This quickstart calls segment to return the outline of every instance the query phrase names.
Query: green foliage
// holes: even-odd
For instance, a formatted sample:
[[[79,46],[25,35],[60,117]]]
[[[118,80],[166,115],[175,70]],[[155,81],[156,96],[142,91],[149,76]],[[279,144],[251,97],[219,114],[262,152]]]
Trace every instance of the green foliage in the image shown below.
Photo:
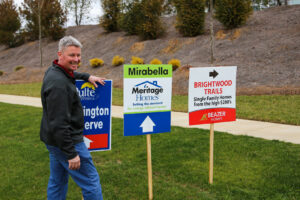
[[[113,57],[112,64],[114,66],[119,66],[123,64],[124,64],[124,58],[118,55],[117,55]]]
[[[181,66],[181,64],[180,60],[176,59],[172,59],[167,63],[170,64],[171,64],[173,69],[173,71],[174,71]]]
[[[156,39],[164,33],[164,28],[160,20],[160,17],[162,13],[163,9],[161,0],[143,0],[142,3],[143,17],[142,24],[140,24],[140,29],[138,35],[143,39]]]
[[[91,67],[96,68],[104,65],[104,61],[101,59],[98,58],[94,58],[89,60],[90,64]]]
[[[121,11],[120,0],[102,0],[102,6],[104,13],[104,14],[100,19],[100,25],[108,32],[114,32],[119,30],[118,19],[119,21]]]
[[[1,69],[0,71],[0,75],[1,77],[4,73]]]
[[[138,57],[132,56],[131,64],[144,64],[144,60],[143,59]]]
[[[128,33],[130,35],[138,35],[140,27],[140,24],[142,24],[143,15],[142,10],[142,4],[138,1],[134,1],[125,6],[125,14],[121,15],[120,18],[119,22],[121,29]]]
[[[177,12],[176,25],[176,29],[184,36],[196,36],[204,33],[205,10],[205,4],[204,0],[174,0]]]
[[[162,64],[162,63],[159,59],[153,58],[155,59],[151,60],[150,64]]]
[[[164,33],[164,29],[160,20],[160,17],[163,11],[162,2],[161,0],[145,0],[139,1],[137,0],[132,2],[125,6],[126,10],[125,14],[121,16],[120,21],[121,29],[125,31],[131,35],[139,35],[143,39],[156,39]]]
[[[251,6],[251,0],[218,0],[216,3],[215,16],[227,29],[231,29],[236,28],[246,23],[247,19],[251,15],[253,10]]]
[[[53,40],[57,40],[63,37],[65,33],[65,29],[63,26],[67,19],[66,15],[66,11],[62,8],[59,0],[45,0],[41,10],[41,19],[42,33],[42,37],[49,37],[53,39]],[[39,0],[25,0],[22,4],[23,9],[20,9],[20,14],[26,19],[27,23],[25,29],[26,35],[26,39],[31,40],[37,40],[39,37],[39,26],[38,22],[39,10]]]
[[[21,25],[19,15],[17,11],[16,7],[13,3],[13,0],[3,0],[1,1],[0,2],[0,44],[3,44],[9,47],[13,47],[18,46],[21,40],[20,39],[21,34],[19,34],[15,33],[19,30]]]
[[[20,65],[18,67],[17,65],[14,69],[15,72],[25,68],[24,66]]]

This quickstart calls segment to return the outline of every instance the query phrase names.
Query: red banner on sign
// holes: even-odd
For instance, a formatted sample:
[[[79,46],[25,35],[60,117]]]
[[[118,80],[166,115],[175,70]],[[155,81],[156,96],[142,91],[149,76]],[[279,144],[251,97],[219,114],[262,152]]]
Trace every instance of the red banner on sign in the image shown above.
[[[98,134],[94,135],[84,135],[84,137],[88,138],[90,141],[89,145],[90,145],[88,149],[90,150],[103,148],[107,148],[109,147],[108,144],[108,134]]]
[[[206,124],[223,122],[234,121],[236,120],[236,109],[234,108],[216,108],[212,109],[208,109],[191,112],[189,114],[189,125],[193,125]]]

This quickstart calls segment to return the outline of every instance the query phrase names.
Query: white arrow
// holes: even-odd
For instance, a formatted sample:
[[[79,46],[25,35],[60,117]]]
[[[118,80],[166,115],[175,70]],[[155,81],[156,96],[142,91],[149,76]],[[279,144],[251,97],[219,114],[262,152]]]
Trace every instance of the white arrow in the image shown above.
[[[90,143],[94,142],[86,137],[83,137],[84,141],[85,144],[88,149],[90,148]]]
[[[153,132],[153,126],[156,126],[149,116],[147,116],[140,126],[141,128],[142,126],[143,132],[143,133],[148,132]]]

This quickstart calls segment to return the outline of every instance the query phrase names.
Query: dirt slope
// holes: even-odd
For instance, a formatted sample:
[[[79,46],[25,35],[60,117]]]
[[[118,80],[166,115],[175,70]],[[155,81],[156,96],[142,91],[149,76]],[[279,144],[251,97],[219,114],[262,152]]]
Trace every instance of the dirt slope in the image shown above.
[[[218,22],[214,21],[215,43],[215,65],[221,65],[238,66],[237,85],[239,94],[300,94],[300,5],[288,6],[277,7],[254,13],[250,18],[245,26],[232,31],[226,31]],[[115,87],[122,87],[123,81],[123,72],[122,67],[115,67],[111,66],[112,59],[116,54],[125,57],[126,63],[130,63],[131,56],[138,56],[144,58],[145,63],[149,63],[153,58],[157,58],[166,63],[173,58],[180,59],[184,67],[174,72],[173,87],[173,92],[179,94],[186,94],[188,85],[188,66],[197,67],[210,66],[210,46],[208,20],[205,34],[200,36],[185,38],[180,36],[175,29],[175,17],[163,18],[166,29],[165,37],[155,40],[140,41],[137,36],[128,36],[123,32],[107,34],[99,26],[93,25],[68,28],[67,35],[73,35],[83,43],[83,64],[79,71],[83,71],[113,79]],[[41,81],[45,70],[56,57],[57,43],[43,39],[43,53],[44,68],[39,68],[39,61],[38,42],[27,43],[20,47],[9,49],[0,48],[0,69],[6,73],[0,77],[0,83],[8,83]],[[105,60],[105,66],[97,69],[91,69],[88,65],[88,60],[95,57]],[[27,68],[17,72],[13,72],[14,67],[21,64]]]

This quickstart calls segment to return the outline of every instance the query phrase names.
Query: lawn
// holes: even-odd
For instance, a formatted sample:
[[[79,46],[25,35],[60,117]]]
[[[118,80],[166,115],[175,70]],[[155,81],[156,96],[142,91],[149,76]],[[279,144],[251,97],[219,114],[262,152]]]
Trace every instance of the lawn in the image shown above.
[[[237,112],[237,118],[265,121],[287,124],[300,125],[300,95],[272,95],[267,96],[261,95],[263,96],[237,96],[236,108]],[[41,83],[32,83],[28,84],[0,85],[0,94],[9,94],[29,96],[40,97],[40,93]],[[188,112],[188,96],[172,95],[172,111]],[[113,105],[123,105],[123,93],[122,89],[114,88],[113,91]]]
[[[188,129],[172,126],[171,133],[157,134],[152,135],[152,155],[154,200],[181,200],[234,199],[238,200],[245,199],[300,199],[300,145],[293,144],[276,141],[271,141],[245,136],[235,136],[225,133],[215,132],[214,185],[208,185],[209,139],[209,132],[201,129]],[[0,163],[0,199],[46,199],[46,190],[49,173],[48,165],[49,165],[48,153],[43,143],[39,141],[39,126],[43,109],[32,107],[0,103],[0,155],[2,159]],[[112,150],[103,152],[92,152],[93,159],[101,178],[104,200],[139,200],[148,198],[146,156],[146,136],[139,136],[123,137],[123,120],[113,118],[112,125]],[[71,180],[67,199],[81,199],[80,189]]]

